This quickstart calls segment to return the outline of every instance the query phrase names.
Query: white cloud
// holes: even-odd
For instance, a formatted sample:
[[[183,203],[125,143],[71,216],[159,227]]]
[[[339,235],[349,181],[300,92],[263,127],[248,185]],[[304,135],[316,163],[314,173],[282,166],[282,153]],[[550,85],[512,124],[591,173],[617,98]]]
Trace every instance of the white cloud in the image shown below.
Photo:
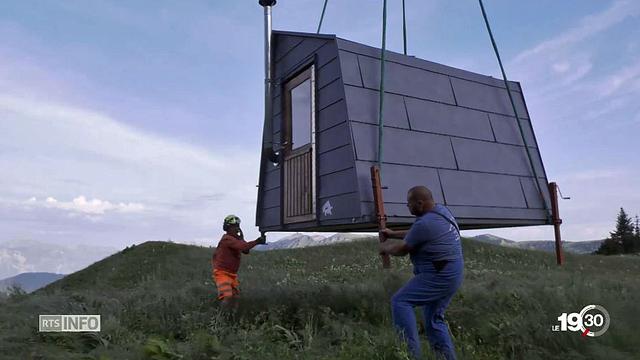
[[[220,233],[220,220],[228,213],[236,213],[246,221],[245,233],[257,235],[257,230],[251,226],[254,219],[259,153],[228,146],[216,152],[139,130],[124,124],[104,114],[63,103],[53,103],[38,99],[12,96],[0,93],[0,151],[0,168],[13,170],[0,177],[0,205],[15,209],[15,204],[52,210],[66,210],[70,216],[62,217],[47,213],[45,218],[32,219],[37,225],[32,229],[19,228],[17,223],[6,225],[5,234],[22,234],[44,228],[61,229],[73,229],[77,237],[91,237],[98,225],[120,230],[116,241],[136,242],[152,238],[189,238],[206,237]],[[126,220],[122,217],[136,214],[135,220]],[[52,219],[56,224],[45,224],[46,219]]]
[[[513,61],[520,62],[528,60],[532,58],[537,59],[547,56],[561,50],[564,50],[578,42],[583,41],[617,24],[630,17],[635,17],[640,15],[640,3],[632,0],[617,1],[610,7],[604,11],[596,14],[584,17],[578,25],[557,36],[542,42],[532,48],[526,50],[517,55]]]
[[[606,77],[601,84],[600,92],[603,96],[607,96],[611,95],[625,87],[629,87],[633,88],[633,83],[636,81],[640,81],[640,60],[634,63],[621,69]]]
[[[630,176],[631,172],[627,170],[623,169],[599,168],[601,169],[592,169],[576,172],[571,173],[566,175],[562,177],[562,180],[567,182],[574,181],[591,181],[598,180],[615,179],[619,179]]]
[[[614,3],[604,11],[583,17],[576,26],[568,29],[563,32],[517,54],[507,67],[514,71],[514,77],[526,84],[528,88],[536,89],[528,94],[549,99],[557,98],[558,94],[577,93],[579,89],[567,88],[582,80],[594,70],[594,56],[598,51],[596,44],[592,42],[593,38],[607,31],[626,20],[640,16],[640,2],[635,1],[621,0]],[[611,88],[621,83],[634,72],[631,68],[627,74],[614,75],[612,79],[603,81]],[[580,84],[575,86],[582,89],[585,84]]]
[[[59,201],[52,197],[47,197],[44,201],[40,202],[34,196],[25,202],[30,205],[36,205],[88,214],[98,215],[107,212],[113,211],[125,213],[133,213],[145,211],[145,206],[138,203],[114,203],[94,198],[88,201],[86,197],[81,195],[67,202]]]
[[[571,66],[569,62],[565,61],[561,62],[560,62],[553,64],[553,70],[554,70],[559,73],[564,73],[568,70],[569,70]]]

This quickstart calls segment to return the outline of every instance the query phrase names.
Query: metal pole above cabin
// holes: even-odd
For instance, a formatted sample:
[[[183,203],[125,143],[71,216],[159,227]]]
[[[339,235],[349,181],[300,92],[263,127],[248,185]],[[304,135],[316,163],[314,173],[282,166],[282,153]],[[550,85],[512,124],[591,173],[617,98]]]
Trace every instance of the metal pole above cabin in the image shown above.
[[[271,122],[272,108],[271,94],[272,90],[272,60],[271,56],[272,48],[272,16],[271,7],[276,5],[276,0],[259,0],[259,4],[264,7],[264,32],[265,36],[264,43],[265,69],[265,106],[264,121],[265,127],[263,135],[264,140],[272,147],[273,141],[271,132],[272,126]],[[266,147],[264,143],[262,145]]]
[[[271,60],[272,28],[272,18],[271,7],[276,4],[276,0],[259,0],[258,4],[264,7],[264,33],[265,37],[264,42],[265,70],[265,95],[263,131],[258,187],[263,186],[263,175],[265,167],[265,159],[267,158],[272,161],[276,160],[273,150],[272,115],[272,102],[271,98],[272,90],[272,64]],[[261,224],[263,195],[259,188],[256,209],[256,225],[259,226]]]

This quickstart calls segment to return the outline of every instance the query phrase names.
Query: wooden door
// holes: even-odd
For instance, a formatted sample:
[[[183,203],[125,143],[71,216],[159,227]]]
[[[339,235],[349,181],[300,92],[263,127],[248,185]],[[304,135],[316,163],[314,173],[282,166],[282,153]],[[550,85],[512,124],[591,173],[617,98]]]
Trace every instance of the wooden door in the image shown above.
[[[284,223],[290,223],[315,220],[316,189],[315,172],[315,85],[314,65],[307,69],[287,82],[284,88],[284,134],[283,199]]]

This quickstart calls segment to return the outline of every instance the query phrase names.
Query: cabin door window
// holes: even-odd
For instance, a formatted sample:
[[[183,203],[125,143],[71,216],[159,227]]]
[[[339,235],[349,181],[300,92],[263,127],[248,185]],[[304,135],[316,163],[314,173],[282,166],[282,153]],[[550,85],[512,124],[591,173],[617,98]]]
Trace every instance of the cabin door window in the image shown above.
[[[283,198],[284,222],[289,223],[315,220],[315,91],[314,66],[312,66],[286,83],[284,89],[285,110],[284,123],[285,134],[284,149],[284,194]]]

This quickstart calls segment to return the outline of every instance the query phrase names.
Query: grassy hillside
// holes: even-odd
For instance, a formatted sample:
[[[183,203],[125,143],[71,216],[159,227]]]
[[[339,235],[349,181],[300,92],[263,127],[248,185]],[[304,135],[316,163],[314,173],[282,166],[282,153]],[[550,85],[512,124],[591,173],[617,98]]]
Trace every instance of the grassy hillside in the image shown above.
[[[215,289],[210,278],[211,249],[163,242],[148,242],[109,257],[31,294],[19,294],[0,304],[0,359],[369,359],[407,359],[406,351],[395,339],[390,322],[389,297],[411,274],[407,259],[394,259],[392,271],[381,271],[374,240],[332,246],[253,253],[244,257],[240,275],[242,298],[238,313],[221,312],[215,299]],[[544,252],[507,248],[465,240],[463,246],[466,264],[464,285],[448,309],[448,319],[460,359],[630,359],[638,356],[640,312],[637,307],[640,296],[640,257],[605,257],[567,254],[567,265],[558,269],[553,256]],[[577,333],[554,333],[549,330],[561,312],[576,312],[591,303],[603,305],[611,314],[611,326],[606,334],[597,338],[583,338]],[[37,333],[37,314],[102,314],[102,332],[97,334]]]

